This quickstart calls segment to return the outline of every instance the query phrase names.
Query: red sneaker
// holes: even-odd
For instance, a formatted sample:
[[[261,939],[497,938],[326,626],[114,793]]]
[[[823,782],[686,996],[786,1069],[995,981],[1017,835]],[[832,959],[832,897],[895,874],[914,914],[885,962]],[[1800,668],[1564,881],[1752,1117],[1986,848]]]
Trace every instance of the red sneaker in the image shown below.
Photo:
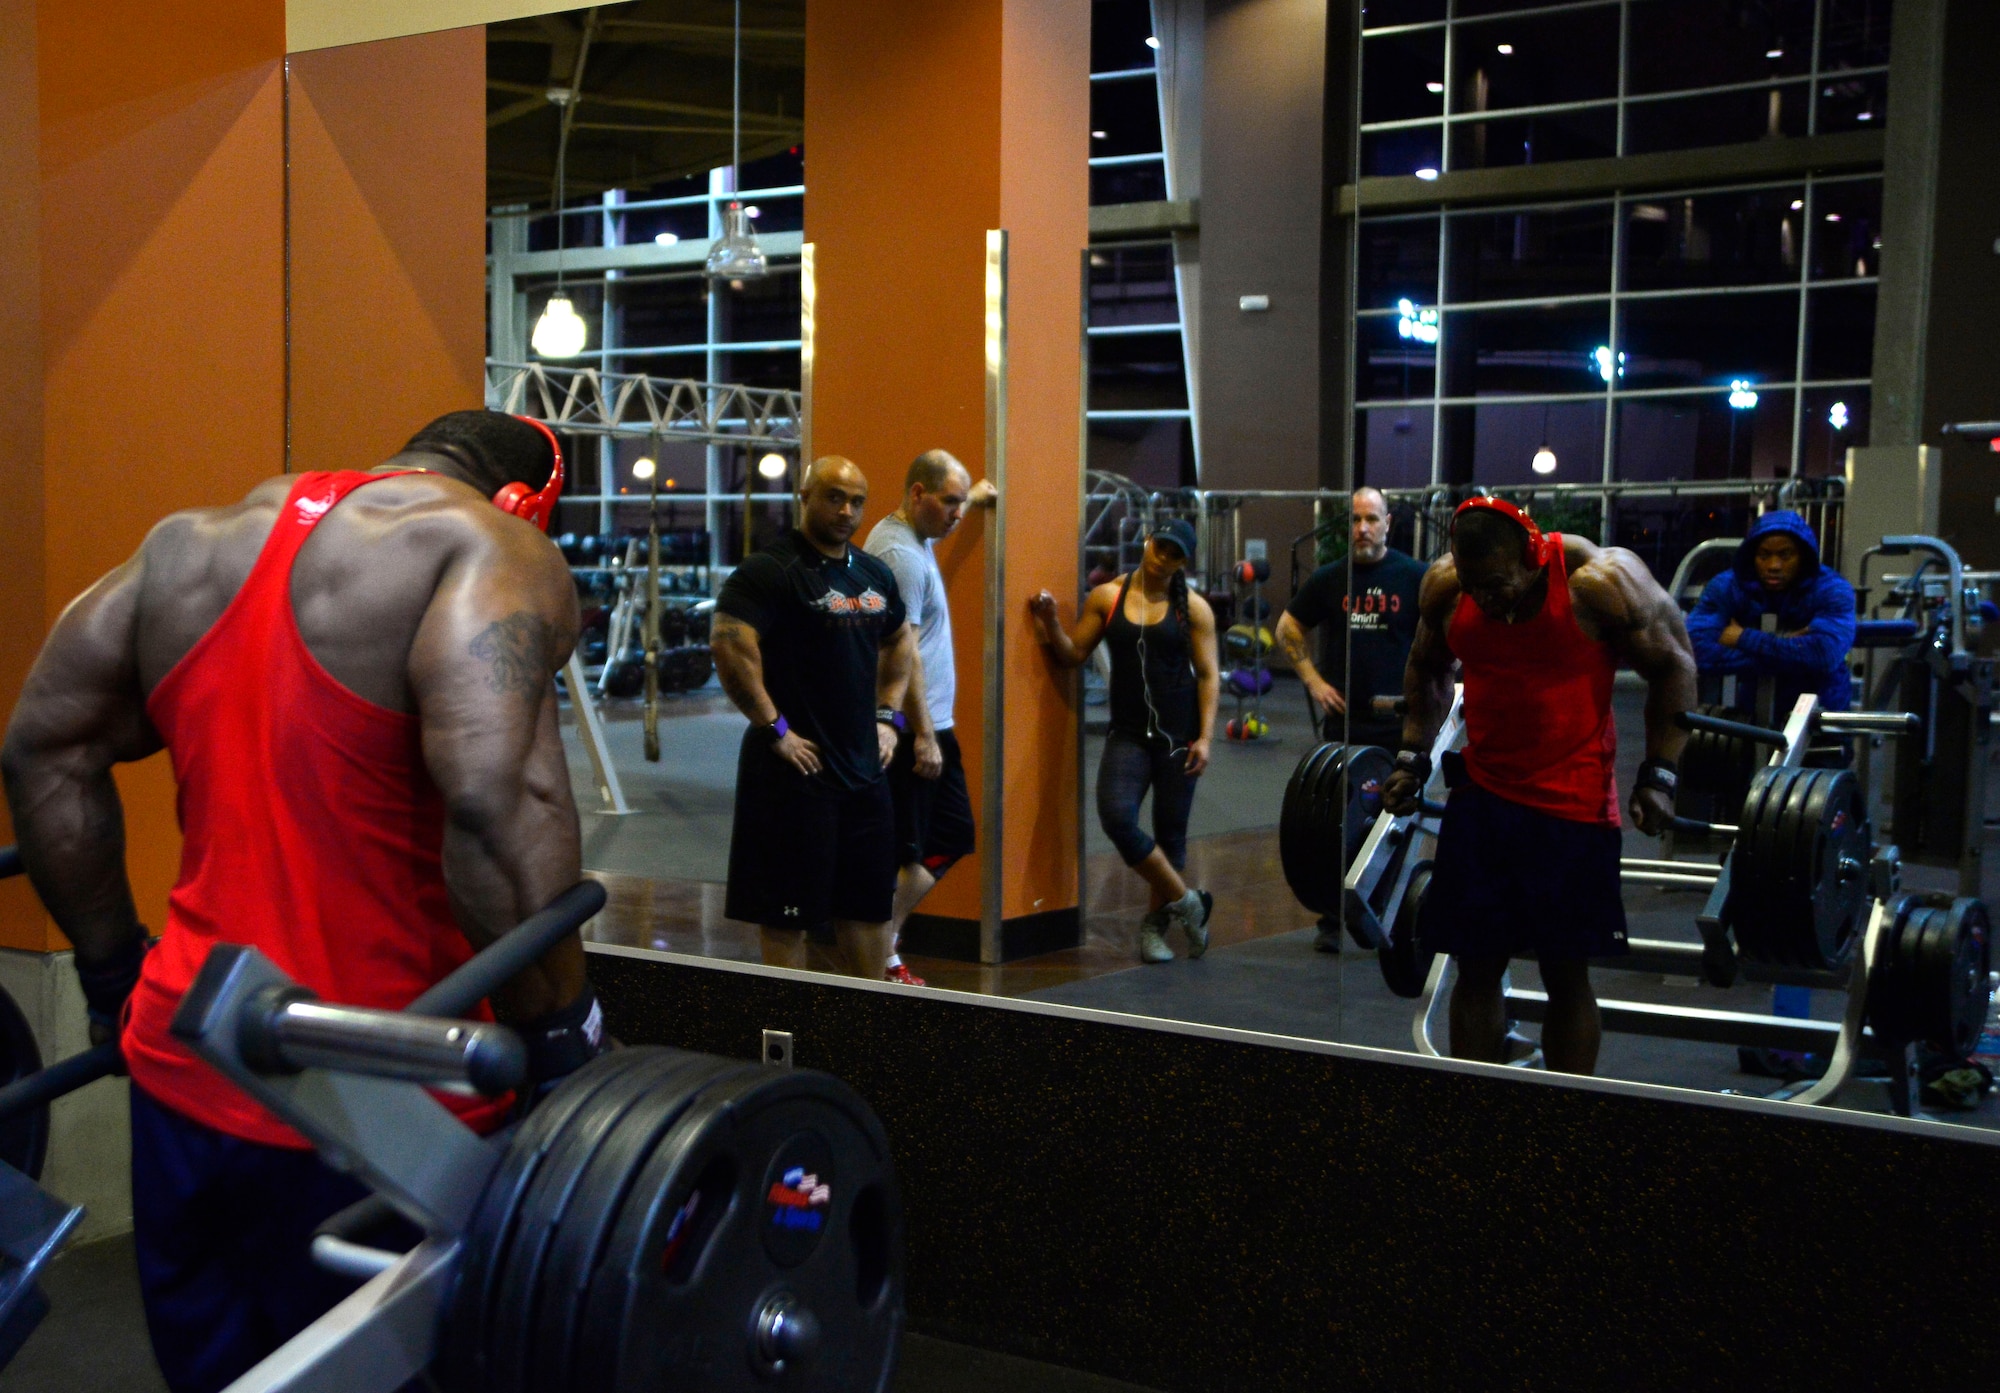
[[[899,963],[887,969],[884,979],[890,982],[915,987],[922,987],[926,985],[925,980],[917,976],[904,964]]]

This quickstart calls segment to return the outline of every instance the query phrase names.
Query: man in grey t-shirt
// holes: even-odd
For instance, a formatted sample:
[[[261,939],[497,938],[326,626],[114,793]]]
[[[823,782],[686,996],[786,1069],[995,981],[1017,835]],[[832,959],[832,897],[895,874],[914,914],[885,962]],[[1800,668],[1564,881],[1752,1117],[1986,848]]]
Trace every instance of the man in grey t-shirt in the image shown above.
[[[954,725],[955,669],[948,595],[932,549],[935,541],[953,531],[966,508],[991,506],[997,495],[989,482],[973,483],[965,466],[944,450],[931,450],[919,455],[907,471],[902,505],[871,530],[864,549],[891,566],[905,602],[909,625],[917,634],[917,662],[906,690],[897,752],[889,768],[900,867],[894,904],[893,931],[899,937],[903,922],[953,862],[975,849],[975,828]],[[902,962],[892,944],[887,979],[910,985],[924,985]]]

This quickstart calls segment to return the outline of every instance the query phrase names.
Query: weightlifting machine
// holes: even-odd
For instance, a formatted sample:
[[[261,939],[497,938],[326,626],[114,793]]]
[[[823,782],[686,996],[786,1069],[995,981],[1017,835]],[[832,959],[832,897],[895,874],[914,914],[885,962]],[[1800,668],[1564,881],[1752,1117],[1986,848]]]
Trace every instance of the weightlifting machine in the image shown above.
[[[1858,780],[1850,770],[1804,766],[1814,735],[1922,738],[1923,718],[1904,712],[1829,713],[1810,695],[1800,698],[1781,731],[1689,712],[1679,719],[1699,739],[1740,741],[1772,749],[1765,766],[1755,771],[1734,825],[1676,818],[1675,831],[1731,843],[1721,867],[1679,860],[1624,859],[1624,882],[1708,891],[1696,943],[1633,939],[1628,955],[1592,961],[1592,967],[1694,977],[1725,988],[1738,979],[1844,991],[1847,1003],[1840,1022],[1615,1000],[1599,1001],[1604,1029],[1648,1036],[1831,1054],[1824,1078],[1775,1095],[1806,1104],[1827,1104],[1853,1079],[1865,1049],[1892,1062],[1891,1106],[1909,1116],[1917,1096],[1917,1044],[1927,1041],[1961,1058],[1977,1044],[1991,992],[1988,912],[1978,899],[1902,893],[1898,849],[1875,843]],[[1418,1001],[1411,1029],[1418,1052],[1433,1055],[1449,962],[1424,948],[1418,924],[1441,814],[1443,756],[1464,743],[1461,688],[1432,749],[1433,774],[1417,811],[1399,817],[1380,807],[1380,786],[1390,770],[1390,755],[1379,748],[1325,745],[1307,754],[1295,773],[1281,814],[1280,851],[1289,884],[1307,910],[1339,914],[1358,944],[1376,949],[1387,986]],[[1529,1022],[1545,1019],[1547,995],[1507,986],[1509,1017]],[[1343,853],[1336,878],[1324,851],[1337,845]]]
[[[832,1076],[652,1047],[615,1049],[563,1081],[516,1126],[481,1139],[426,1091],[426,1086],[498,1097],[522,1082],[526,1051],[505,1027],[459,1018],[603,907],[603,888],[585,881],[497,941],[399,1013],[321,1003],[250,947],[215,946],[172,1022],[176,1037],[309,1139],[326,1162],[373,1187],[373,1196],[324,1224],[312,1243],[314,1261],[363,1283],[340,1304],[231,1385],[231,1393],[338,1393],[397,1388],[428,1370],[446,1390],[835,1389],[883,1389],[894,1363],[903,1321],[903,1215],[885,1132],[866,1103]],[[118,1067],[114,1043],[35,1073],[16,1049],[15,1080],[0,1091],[0,1139],[11,1147],[0,1167],[0,1367],[49,1309],[36,1281],[83,1214],[37,1186],[49,1101]],[[401,1254],[367,1245],[367,1230],[393,1213],[417,1225],[424,1238]],[[10,847],[0,853],[0,874],[19,873]]]

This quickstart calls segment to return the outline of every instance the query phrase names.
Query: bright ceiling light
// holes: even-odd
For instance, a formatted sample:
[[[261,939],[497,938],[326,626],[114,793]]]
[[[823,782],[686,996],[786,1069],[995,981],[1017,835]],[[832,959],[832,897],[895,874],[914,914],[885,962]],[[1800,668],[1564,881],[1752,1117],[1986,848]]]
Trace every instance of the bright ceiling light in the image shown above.
[[[632,469],[633,476],[640,480],[649,480],[654,477],[656,470],[656,463],[651,457],[641,457],[634,462]]]
[[[1426,167],[1415,170],[1414,174],[1418,179],[1429,181],[1436,180],[1439,176],[1439,171],[1432,167]]]
[[[724,215],[724,231],[711,246],[706,258],[705,269],[709,277],[736,282],[766,276],[768,263],[752,232],[743,205],[733,200],[727,205]]]
[[[783,455],[773,452],[763,455],[757,465],[758,472],[764,479],[773,481],[783,478],[787,471],[787,463]]]
[[[654,239],[657,245],[665,247],[671,247],[677,245],[680,239],[677,234],[670,232],[663,232],[656,235]]]
[[[1426,84],[1427,91],[1433,94],[1442,94],[1444,90],[1444,83],[1440,81],[1431,81]]]
[[[1757,407],[1760,395],[1752,389],[1749,381],[1744,379],[1735,379],[1730,384],[1731,391],[1728,400],[1729,407],[1738,410],[1748,410]]]
[[[1109,138],[1107,132],[1100,130],[1093,130],[1091,133],[1091,138],[1097,140],[1101,140]]]
[[[1843,219],[1839,213],[1829,213],[1825,215],[1825,221],[1832,223],[1837,223]]]
[[[744,210],[744,215],[747,219],[754,220],[761,218],[761,210],[759,206],[755,205],[749,205]]]
[[[1149,49],[1158,50],[1161,46],[1156,36],[1149,36],[1145,40],[1145,44]]]
[[[587,324],[576,312],[567,294],[558,293],[551,296],[533,331],[531,342],[536,353],[545,358],[560,359],[575,357],[583,351],[587,340]]]
[[[1531,466],[1534,473],[1545,476],[1554,474],[1557,470],[1558,464],[1556,455],[1548,444],[1544,442],[1533,458]]]
[[[1872,112],[1866,111],[1858,112],[1856,117],[1857,121],[1867,122],[1872,120]]]
[[[1782,48],[1774,47],[1765,53],[1766,58],[1774,60],[1781,59],[1784,55]]]
[[[1793,200],[1790,206],[1793,211],[1803,210],[1804,204],[1803,200]]]
[[[1503,43],[1496,46],[1496,52],[1504,56],[1510,56],[1514,53],[1514,49],[1511,44]]]
[[[1843,401],[1837,401],[1831,405],[1828,415],[1829,424],[1835,431],[1842,431],[1848,427],[1850,419],[1848,409]]]

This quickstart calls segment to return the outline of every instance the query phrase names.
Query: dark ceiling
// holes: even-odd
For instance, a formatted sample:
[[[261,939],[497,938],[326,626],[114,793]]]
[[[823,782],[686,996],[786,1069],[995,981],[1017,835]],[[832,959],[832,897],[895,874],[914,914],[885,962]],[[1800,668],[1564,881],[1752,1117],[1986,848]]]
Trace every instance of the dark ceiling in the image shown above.
[[[567,194],[571,200],[611,188],[644,189],[730,163],[733,5],[730,0],[633,0],[487,26],[488,194],[490,205],[550,205],[564,108],[548,96],[552,90],[578,93],[568,109]],[[742,0],[742,162],[746,164],[800,144],[803,131],[804,0]]]

